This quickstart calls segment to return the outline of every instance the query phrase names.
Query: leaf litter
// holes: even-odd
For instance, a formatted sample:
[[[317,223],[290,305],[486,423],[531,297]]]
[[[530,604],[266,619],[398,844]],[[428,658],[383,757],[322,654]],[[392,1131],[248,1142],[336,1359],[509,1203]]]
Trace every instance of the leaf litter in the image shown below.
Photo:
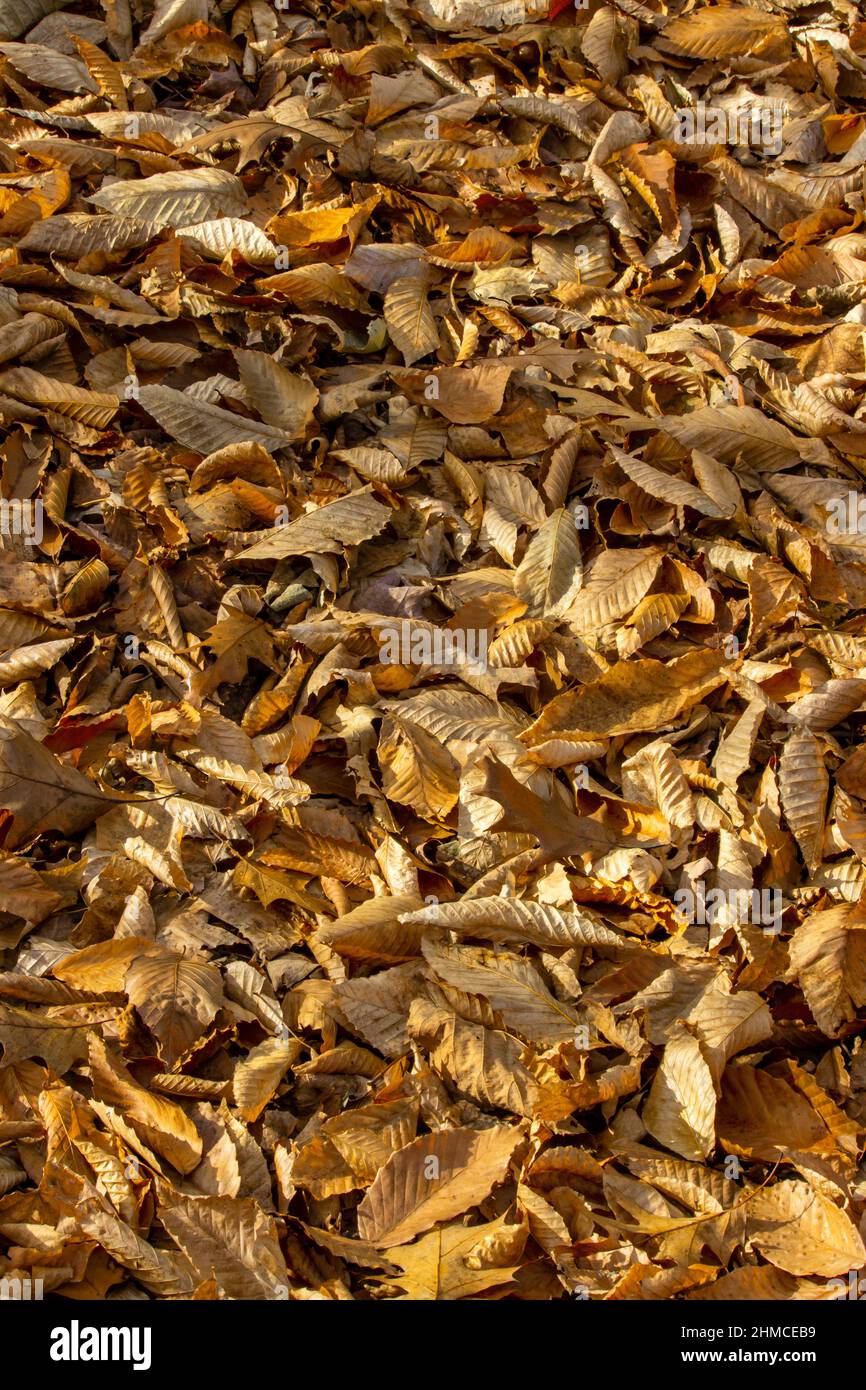
[[[865,1265],[866,941],[866,522],[864,405],[866,22],[849,0],[724,5],[396,0],[385,3],[114,3],[66,11],[53,0],[0,1],[0,414],[3,423],[0,575],[0,1277],[77,1299],[833,1299]]]

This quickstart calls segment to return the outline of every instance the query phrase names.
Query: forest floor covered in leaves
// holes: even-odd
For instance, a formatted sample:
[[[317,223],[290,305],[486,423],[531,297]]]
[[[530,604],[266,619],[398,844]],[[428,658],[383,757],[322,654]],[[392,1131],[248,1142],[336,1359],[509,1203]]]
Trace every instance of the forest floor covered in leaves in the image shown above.
[[[866,408],[866,23],[849,0],[718,5],[546,0],[285,0],[103,0],[0,0],[0,1278],[78,1299],[833,1299],[866,1264],[866,1019]]]

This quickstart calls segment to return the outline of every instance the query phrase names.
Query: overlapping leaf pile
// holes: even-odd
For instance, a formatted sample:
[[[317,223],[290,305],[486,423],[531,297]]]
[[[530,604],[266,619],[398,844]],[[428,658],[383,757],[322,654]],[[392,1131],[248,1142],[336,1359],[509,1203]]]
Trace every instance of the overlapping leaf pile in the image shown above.
[[[60,8],[56,0],[0,0],[0,389],[3,549],[0,553],[0,1042],[0,1277],[42,1279],[46,1291],[87,1298],[827,1298],[864,1263],[866,868],[866,552],[864,502],[866,24],[849,0],[718,6],[429,0],[353,3],[178,0]],[[685,139],[682,115],[762,107],[784,114],[779,143]],[[436,662],[435,636],[480,633],[488,660]],[[709,921],[687,921],[678,894],[703,888],[724,905]],[[772,930],[748,907],[780,904]]]

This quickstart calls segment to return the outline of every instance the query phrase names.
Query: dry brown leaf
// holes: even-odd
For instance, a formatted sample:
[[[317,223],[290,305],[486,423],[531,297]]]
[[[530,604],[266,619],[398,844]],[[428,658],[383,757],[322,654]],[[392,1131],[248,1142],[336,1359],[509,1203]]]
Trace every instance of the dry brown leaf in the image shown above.
[[[404,1244],[416,1235],[480,1202],[505,1175],[513,1153],[521,1137],[519,1130],[508,1126],[494,1126],[484,1130],[444,1129],[416,1140],[397,1151],[382,1169],[358,1210],[358,1230],[362,1238],[383,1249]]]

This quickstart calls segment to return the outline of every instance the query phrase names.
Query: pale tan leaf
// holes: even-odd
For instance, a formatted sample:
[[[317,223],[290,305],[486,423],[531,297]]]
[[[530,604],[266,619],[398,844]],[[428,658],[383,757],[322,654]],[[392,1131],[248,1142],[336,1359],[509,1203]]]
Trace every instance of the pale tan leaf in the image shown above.
[[[866,1004],[866,926],[856,905],[844,904],[811,914],[796,930],[790,944],[791,972],[798,980],[817,1024],[829,1036],[836,1036],[841,1026],[856,1017],[856,1010]]]
[[[136,1008],[147,1026],[158,1040],[161,1055],[170,1068],[202,1033],[213,1018],[221,1004],[223,996],[222,983],[219,972],[213,965],[183,957],[173,952],[150,952],[134,961],[126,972],[125,988],[130,1001]]]
[[[391,284],[384,295],[384,316],[391,339],[403,356],[404,362],[408,366],[437,349],[439,345],[439,337],[434,318],[427,299],[428,282],[425,275],[406,274],[396,278]]]
[[[252,266],[273,265],[278,249],[253,222],[242,218],[227,216],[200,221],[176,228],[177,236],[182,237],[191,243],[199,253],[222,260],[236,252]]]
[[[787,28],[783,17],[758,10],[752,7],[731,4],[714,7],[705,7],[676,19],[664,28],[664,39],[679,51],[701,59],[723,58],[739,55],[757,56],[764,49],[771,46],[785,48],[787,44]]]
[[[249,1122],[255,1121],[267,1103],[271,1100],[284,1076],[300,1053],[300,1044],[296,1039],[276,1037],[267,1039],[249,1052],[235,1067],[232,1085],[235,1102],[242,1117]]]
[[[177,441],[203,454],[209,454],[232,445],[251,441],[273,451],[287,446],[293,437],[289,432],[246,418],[167,386],[154,385],[139,387],[138,399],[146,411]]]
[[[523,1063],[524,1046],[504,1031],[485,1027],[417,997],[412,1003],[408,1023],[409,1033],[429,1054],[432,1067],[442,1078],[479,1103],[538,1120],[553,1121],[564,1118],[575,1108],[576,1099],[552,1071],[546,1073],[540,1066],[535,1072]]]
[[[159,1218],[168,1233],[202,1278],[214,1277],[226,1297],[233,1299],[251,1298],[277,1300],[287,1298],[288,1274],[279,1242],[276,1221],[264,1212],[254,1198],[195,1197],[182,1195],[163,1182],[158,1187]]]
[[[689,507],[705,516],[717,518],[725,515],[725,511],[702,491],[682,479],[659,470],[627,454],[615,446],[611,446],[613,455],[618,465],[628,477],[652,497],[659,498],[675,506]]]
[[[143,179],[119,180],[91,195],[91,202],[108,212],[127,218],[142,219],[163,227],[181,227],[194,223],[225,217],[243,216],[247,208],[247,199],[242,182],[232,174],[217,168],[194,168],[186,170],[155,174]]]
[[[784,744],[779,766],[779,787],[786,820],[799,845],[808,869],[814,873],[821,861],[826,803],[829,781],[820,745],[810,731],[792,732]]]
[[[849,1216],[825,1196],[805,1183],[790,1180],[776,1183],[758,1193],[749,1204],[749,1233],[752,1244],[771,1264],[794,1275],[839,1276],[866,1263],[866,1247]]]
[[[503,1180],[522,1133],[516,1128],[498,1125],[483,1130],[445,1129],[425,1135],[397,1151],[381,1170],[358,1209],[358,1228],[361,1238],[382,1249],[402,1245],[440,1221],[447,1220],[483,1200],[495,1184]]]
[[[643,1110],[643,1119],[650,1132],[661,1144],[688,1159],[704,1159],[715,1144],[715,1113],[716,1099],[712,1075],[697,1038],[680,1026],[666,1044],[662,1060]]]
[[[661,552],[652,549],[620,550],[612,549],[604,552],[594,561],[586,576],[583,587],[567,614],[567,620],[578,632],[589,633],[632,612],[652,584],[661,563]]]
[[[575,1013],[551,994],[535,965],[529,960],[507,952],[451,945],[428,938],[421,942],[424,956],[438,977],[462,990],[483,995],[502,1015],[509,1029],[532,1041],[553,1042],[573,1037],[578,1020]]]
[[[578,532],[571,513],[561,507],[550,516],[530,543],[514,577],[514,592],[527,603],[529,615],[533,617],[559,618],[571,605],[581,587],[583,574]]]
[[[366,488],[311,511],[282,527],[277,527],[266,533],[261,540],[239,554],[238,559],[277,559],[292,555],[340,553],[344,545],[352,545],[371,538],[382,530],[390,518],[390,510],[379,503]]]
[[[386,1251],[387,1255],[404,1271],[388,1280],[392,1289],[402,1289],[404,1298],[421,1301],[471,1299],[490,1289],[501,1287],[506,1291],[519,1267],[509,1260],[519,1260],[526,1238],[526,1228],[516,1222],[512,1228],[516,1234],[503,1245],[502,1233],[505,1217],[496,1221],[468,1228],[460,1223],[444,1225],[429,1233],[410,1246],[403,1245]],[[476,1253],[485,1241],[498,1241],[496,1248],[502,1247],[502,1263],[478,1263]]]
[[[291,440],[303,438],[313,419],[313,410],[319,398],[318,389],[304,377],[290,371],[265,353],[237,349],[235,355],[248,400],[266,423],[286,433]]]
[[[474,897],[452,903],[440,903],[401,914],[401,921],[431,928],[439,928],[484,940],[522,942],[531,942],[546,949],[596,945],[609,949],[628,948],[628,941],[594,918],[590,913],[577,910],[567,912],[551,906],[531,900],[495,897],[490,898]]]
[[[108,1050],[102,1040],[91,1034],[90,1045],[90,1065],[94,1091],[97,1097],[118,1108],[122,1116],[145,1141],[182,1173],[190,1172],[199,1163],[202,1153],[202,1141],[194,1126],[180,1106],[162,1097],[156,1096],[135,1081],[116,1053]]]

